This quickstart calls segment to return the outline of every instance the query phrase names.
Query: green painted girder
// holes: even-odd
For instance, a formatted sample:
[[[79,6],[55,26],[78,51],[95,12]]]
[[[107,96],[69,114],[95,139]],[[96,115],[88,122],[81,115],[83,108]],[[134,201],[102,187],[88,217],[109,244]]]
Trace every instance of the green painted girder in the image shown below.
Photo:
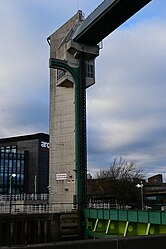
[[[154,235],[161,234],[166,234],[166,212],[154,211],[129,210],[117,210],[95,209],[84,209],[84,216],[86,223],[85,236],[87,237],[102,238],[106,238],[118,236],[124,236],[122,237],[131,236]]]
[[[76,85],[78,85],[80,80],[79,73],[80,68],[79,70],[79,68],[71,67],[68,62],[63,60],[52,58],[50,58],[49,61],[49,68],[59,69],[67,71],[71,74],[74,79]]]
[[[122,236],[120,237],[135,236],[153,235],[157,235],[166,234],[166,225],[161,225],[146,223],[126,222],[124,221],[98,220],[98,224],[95,228],[91,227],[86,227],[85,232],[86,238],[91,237],[99,238],[112,237],[117,237]],[[89,222],[89,219],[88,221],[85,222]]]
[[[116,29],[141,9],[152,0],[105,0],[84,20],[78,32],[73,39],[77,42],[80,43],[91,45],[96,45],[112,32]]]
[[[126,221],[132,222],[145,223],[151,223],[155,224],[166,225],[166,212],[162,211],[152,211],[132,210],[112,209],[84,209],[84,217],[87,218],[97,219],[104,220]]]

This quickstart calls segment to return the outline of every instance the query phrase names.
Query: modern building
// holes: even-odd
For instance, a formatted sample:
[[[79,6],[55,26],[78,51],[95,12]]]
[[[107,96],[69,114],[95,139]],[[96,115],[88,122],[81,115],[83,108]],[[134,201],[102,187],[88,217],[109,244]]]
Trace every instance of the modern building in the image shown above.
[[[156,209],[163,209],[163,207],[165,211],[166,207],[166,184],[164,181],[163,183],[163,178],[162,174],[158,174],[153,176],[149,178],[148,177],[148,181],[144,183],[144,189],[143,187],[144,193],[144,200],[147,205],[152,207]]]
[[[0,194],[4,195],[5,194],[19,194],[26,193],[24,194],[33,193],[48,193],[48,184],[49,158],[49,135],[44,133],[36,133],[38,134],[25,135],[21,136],[4,138],[0,139]]]

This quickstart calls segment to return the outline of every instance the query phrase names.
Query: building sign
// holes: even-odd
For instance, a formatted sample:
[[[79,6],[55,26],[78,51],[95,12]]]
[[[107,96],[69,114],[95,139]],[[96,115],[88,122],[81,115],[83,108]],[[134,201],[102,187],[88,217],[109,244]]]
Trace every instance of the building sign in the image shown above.
[[[57,173],[56,175],[56,179],[57,181],[66,180],[68,175],[66,174],[68,173]]]
[[[43,148],[48,148],[49,150],[49,143],[47,142],[41,141],[40,147],[41,146]]]

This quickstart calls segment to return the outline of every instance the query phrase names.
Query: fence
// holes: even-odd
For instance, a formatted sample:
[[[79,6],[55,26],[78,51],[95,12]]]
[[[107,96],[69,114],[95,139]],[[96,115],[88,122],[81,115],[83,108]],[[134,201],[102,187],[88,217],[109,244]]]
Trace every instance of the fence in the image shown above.
[[[32,213],[49,213],[66,212],[70,211],[75,210],[77,209],[77,205],[73,203],[49,203],[49,194],[45,193],[37,194],[32,194],[34,193],[30,194],[24,194],[0,195],[0,213],[12,213],[10,214],[25,213],[27,214]],[[87,208],[96,209],[128,209],[132,207],[128,206],[120,206],[119,204],[115,203],[114,204],[110,203],[104,203],[99,201],[95,202],[88,201],[90,202],[87,204]]]
[[[34,200],[39,201],[37,200],[42,201],[48,201],[49,199],[49,194],[45,193],[37,194],[33,194],[33,193],[31,194],[19,194],[13,195],[15,194],[9,195],[0,195],[0,201],[11,201],[9,200],[16,201],[36,201]]]
[[[49,201],[49,195],[45,193],[40,193],[42,194],[30,194],[4,195],[0,195],[0,213],[8,213],[12,214],[23,213],[29,214],[38,213],[51,213],[68,212],[77,209],[77,205],[76,205],[72,203],[60,203],[50,204]]]
[[[95,208],[106,209],[131,209],[131,206],[127,205],[120,205],[117,203],[113,203],[105,202],[107,203],[100,201],[92,202],[90,201],[87,206],[88,208],[92,208],[97,209]]]
[[[10,206],[9,204],[5,204],[5,205],[0,204],[0,211],[1,215],[3,213],[18,214],[23,213],[27,214],[44,213],[57,213],[68,212],[73,211],[77,209],[76,205],[75,205],[72,203],[58,203],[53,205],[49,205],[41,204],[37,205],[31,204],[33,205],[19,204],[13,204]]]

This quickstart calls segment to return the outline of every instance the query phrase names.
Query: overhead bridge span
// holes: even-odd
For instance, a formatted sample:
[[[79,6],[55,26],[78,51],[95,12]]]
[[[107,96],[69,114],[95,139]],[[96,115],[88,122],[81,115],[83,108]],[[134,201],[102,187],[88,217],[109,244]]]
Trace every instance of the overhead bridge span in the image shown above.
[[[80,28],[73,39],[76,42],[91,45],[96,45],[111,33],[115,30],[127,20],[141,9],[152,0],[136,0],[138,1],[132,0],[105,0],[83,21],[81,26],[80,27]]]

